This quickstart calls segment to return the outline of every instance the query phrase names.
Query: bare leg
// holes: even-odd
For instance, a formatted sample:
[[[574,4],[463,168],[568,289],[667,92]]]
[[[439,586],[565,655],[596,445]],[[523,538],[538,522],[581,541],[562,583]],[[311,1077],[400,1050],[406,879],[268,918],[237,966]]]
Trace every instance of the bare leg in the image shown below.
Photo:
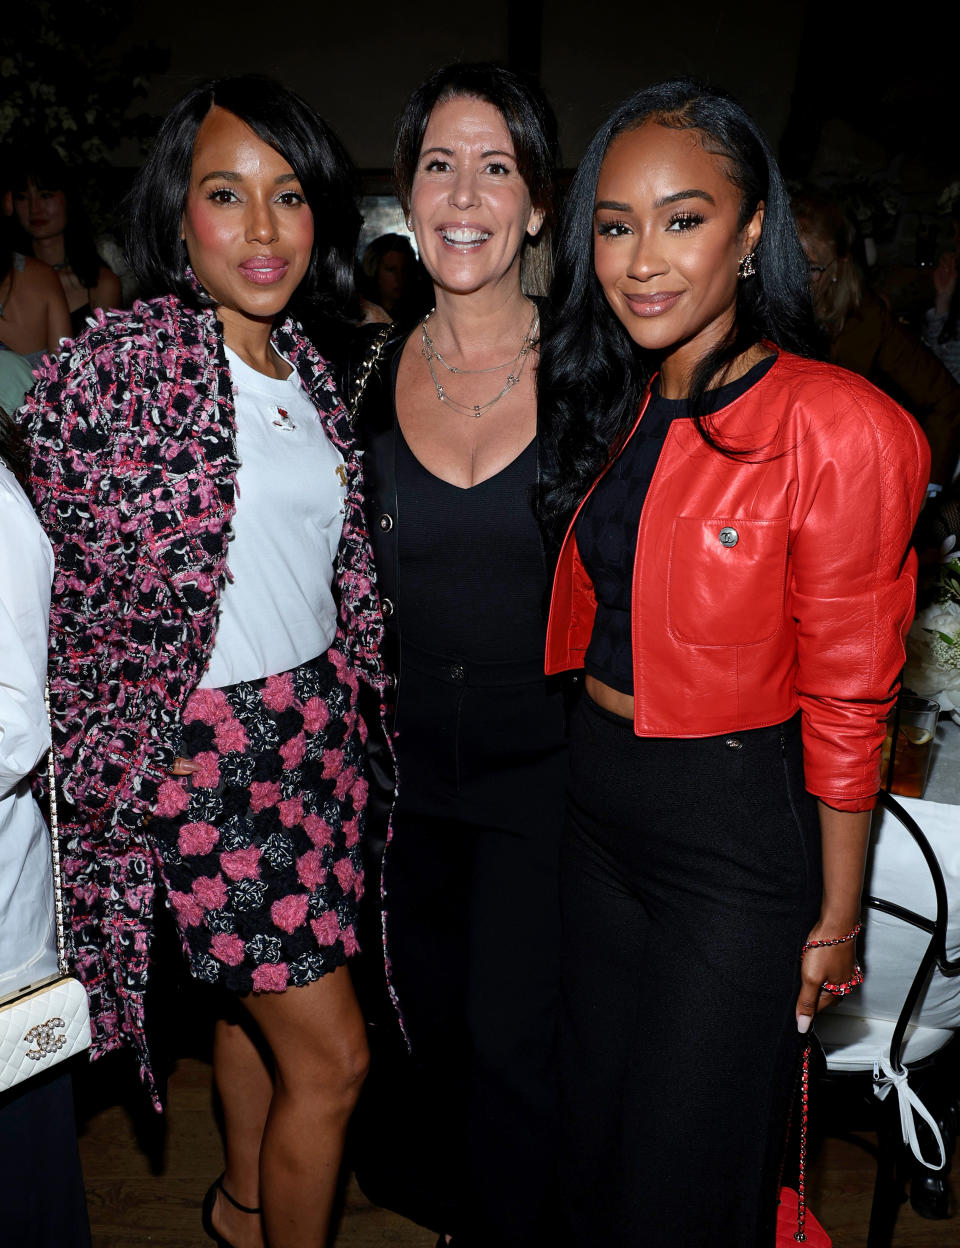
[[[259,1163],[262,1137],[273,1093],[272,1077],[256,1044],[248,1032],[247,1026],[220,1019],[215,1025],[213,1057],[215,1079],[223,1111],[226,1163],[223,1186],[239,1203],[252,1208],[260,1205]],[[218,1194],[212,1215],[214,1227],[234,1248],[264,1248],[263,1224],[259,1217],[239,1212]]]
[[[279,993],[250,994],[242,1000],[266,1039],[274,1061],[274,1089],[260,1147],[260,1201],[269,1248],[320,1248],[326,1240],[341,1161],[346,1127],[365,1077],[369,1060],[364,1026],[347,967],[341,967],[306,986]]]

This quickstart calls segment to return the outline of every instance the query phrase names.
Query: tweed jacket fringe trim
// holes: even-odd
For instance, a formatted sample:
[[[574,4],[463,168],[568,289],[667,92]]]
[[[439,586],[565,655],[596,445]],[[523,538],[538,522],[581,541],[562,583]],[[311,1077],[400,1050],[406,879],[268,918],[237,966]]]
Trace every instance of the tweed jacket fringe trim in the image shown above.
[[[145,828],[174,759],[182,707],[200,679],[212,653],[227,562],[238,463],[233,388],[214,310],[193,310],[169,295],[120,312],[97,312],[95,324],[38,369],[38,383],[19,414],[32,447],[31,490],[57,558],[50,626],[50,683],[58,782],[63,792],[64,875],[71,917],[76,969],[90,996],[95,1057],[131,1044],[156,1106],[159,1102],[144,1031],[145,1003],[158,866]],[[328,367],[293,320],[288,320],[272,334],[275,347],[296,369],[328,436],[345,458],[347,483],[343,532],[334,572],[340,613],[334,646],[346,655],[351,672],[381,694],[384,682],[379,656],[383,629],[362,502],[361,452]]]

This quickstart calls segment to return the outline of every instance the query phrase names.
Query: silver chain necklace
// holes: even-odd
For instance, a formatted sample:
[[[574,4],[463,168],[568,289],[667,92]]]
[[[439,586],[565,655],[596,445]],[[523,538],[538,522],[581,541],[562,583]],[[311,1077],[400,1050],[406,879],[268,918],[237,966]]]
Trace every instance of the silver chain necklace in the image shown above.
[[[539,322],[539,313],[535,307],[532,318],[517,355],[505,363],[489,368],[473,370],[461,369],[446,362],[437,350],[427,330],[427,322],[435,309],[428,313],[421,324],[422,353],[426,361],[439,401],[446,404],[462,414],[478,419],[509,392],[519,381],[528,356],[538,342]],[[495,397],[481,404],[465,404],[453,398],[446,392],[435,371],[433,360],[438,360],[450,372],[456,374],[482,374],[496,371],[505,367],[511,367],[503,387]]]

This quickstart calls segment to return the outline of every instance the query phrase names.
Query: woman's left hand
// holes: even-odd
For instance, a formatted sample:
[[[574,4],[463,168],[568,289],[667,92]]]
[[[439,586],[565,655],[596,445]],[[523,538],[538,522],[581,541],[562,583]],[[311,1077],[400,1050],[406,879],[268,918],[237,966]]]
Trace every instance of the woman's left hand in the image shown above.
[[[856,938],[843,943],[806,950],[802,956],[801,969],[802,986],[797,1000],[796,1013],[798,1031],[804,1033],[809,1030],[815,1014],[840,1000],[840,994],[830,992],[823,987],[826,982],[838,985],[848,983],[855,978],[857,968],[856,953]],[[842,936],[846,932],[821,930],[819,925],[809,933],[809,941],[832,939]]]
[[[823,896],[819,917],[806,942],[838,942],[805,949],[801,962],[802,987],[797,1000],[796,1015],[798,1031],[807,1033],[816,1013],[834,1003],[839,998],[823,988],[824,982],[842,986],[854,979],[856,972],[856,938],[843,939],[857,927],[867,844],[869,839],[871,811],[851,812],[838,810],[818,800],[818,814],[821,830],[821,848],[823,871]]]

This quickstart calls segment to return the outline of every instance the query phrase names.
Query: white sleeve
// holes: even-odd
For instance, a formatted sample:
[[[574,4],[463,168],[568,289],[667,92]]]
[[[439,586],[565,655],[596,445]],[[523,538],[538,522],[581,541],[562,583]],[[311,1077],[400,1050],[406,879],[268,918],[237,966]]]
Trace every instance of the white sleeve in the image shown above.
[[[49,746],[49,731],[43,700],[47,658],[47,631],[53,564],[52,550],[26,498],[10,472],[0,464],[0,799],[7,795],[34,768]]]

